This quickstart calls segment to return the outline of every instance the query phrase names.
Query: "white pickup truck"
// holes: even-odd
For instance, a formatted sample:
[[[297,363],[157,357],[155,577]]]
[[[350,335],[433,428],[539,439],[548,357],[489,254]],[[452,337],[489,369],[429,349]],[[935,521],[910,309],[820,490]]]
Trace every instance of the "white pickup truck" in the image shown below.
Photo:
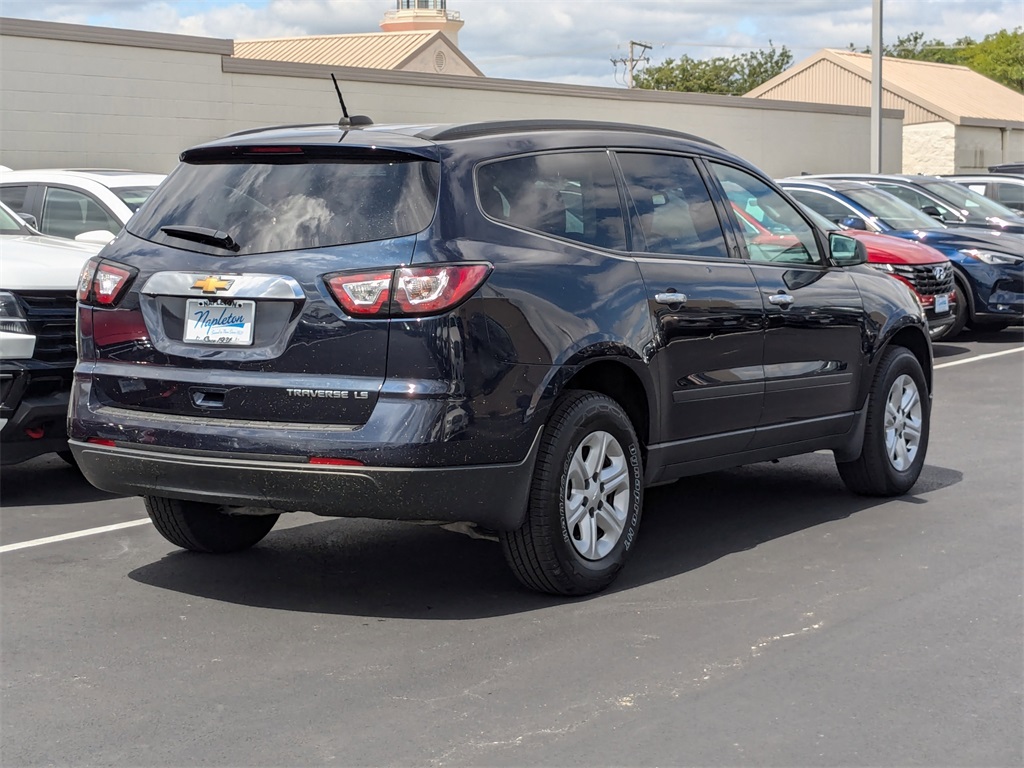
[[[75,316],[77,283],[83,265],[102,246],[42,235],[27,225],[7,207],[0,205],[0,465],[14,464],[53,451],[69,462],[73,460],[67,448],[66,417],[73,369],[76,361]]]

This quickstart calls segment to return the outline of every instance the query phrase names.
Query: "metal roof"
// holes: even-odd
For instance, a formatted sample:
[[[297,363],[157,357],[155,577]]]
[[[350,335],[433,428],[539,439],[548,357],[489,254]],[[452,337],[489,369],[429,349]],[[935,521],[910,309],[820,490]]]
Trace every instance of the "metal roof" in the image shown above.
[[[440,42],[477,74],[482,74],[449,40],[441,31],[423,31],[391,32],[310,36],[253,40],[235,40],[234,45],[234,57],[241,58],[390,70],[398,70],[436,42]]]
[[[883,89],[936,116],[958,125],[990,121],[997,123],[1024,123],[1024,95],[998,83],[964,66],[885,57],[883,61]],[[793,94],[786,86],[799,80],[809,81],[820,79],[827,73],[819,65],[829,63],[870,84],[872,65],[872,55],[833,49],[823,49],[809,58],[749,92],[747,96],[765,98],[792,98]],[[822,80],[819,88],[806,81],[801,88],[802,95],[820,103],[831,103],[835,92]],[[857,101],[867,105],[870,97],[867,89],[857,88]]]

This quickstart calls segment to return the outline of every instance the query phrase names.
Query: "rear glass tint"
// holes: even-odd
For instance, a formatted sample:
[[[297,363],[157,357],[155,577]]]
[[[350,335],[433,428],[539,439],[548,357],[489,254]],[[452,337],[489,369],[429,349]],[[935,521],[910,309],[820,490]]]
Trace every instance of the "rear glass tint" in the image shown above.
[[[139,237],[184,249],[223,255],[225,248],[170,235],[161,228],[199,228],[227,234],[237,246],[234,253],[249,254],[315,248],[396,238],[423,231],[432,219],[437,198],[439,172],[437,163],[416,158],[381,162],[348,158],[313,162],[209,162],[180,164],[131,222],[128,230]]]

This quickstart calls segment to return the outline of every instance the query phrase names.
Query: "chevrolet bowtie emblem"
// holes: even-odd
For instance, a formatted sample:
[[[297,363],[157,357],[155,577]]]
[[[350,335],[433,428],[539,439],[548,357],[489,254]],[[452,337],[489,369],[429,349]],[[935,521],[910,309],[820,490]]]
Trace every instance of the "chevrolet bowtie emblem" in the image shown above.
[[[197,279],[191,287],[193,289],[201,289],[204,294],[214,294],[219,291],[226,290],[233,284],[233,280],[227,280],[214,276],[209,276],[202,279]]]

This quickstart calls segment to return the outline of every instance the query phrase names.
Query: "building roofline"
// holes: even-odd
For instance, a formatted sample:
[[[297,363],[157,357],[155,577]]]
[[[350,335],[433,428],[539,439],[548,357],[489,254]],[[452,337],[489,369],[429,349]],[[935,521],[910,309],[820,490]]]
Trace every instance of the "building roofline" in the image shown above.
[[[136,30],[23,19],[0,16],[0,35],[7,36],[38,38],[113,45],[227,55],[233,54],[233,40],[227,39],[143,31]]]
[[[403,67],[410,63],[422,53],[439,38],[442,38],[448,49],[464,64],[479,77],[485,77],[484,73],[469,59],[462,52],[441,30],[434,30],[425,41],[396,65],[396,69]],[[400,33],[382,33],[385,34],[402,34]]]
[[[496,92],[525,92],[542,95],[603,99],[628,102],[632,101],[672,103],[760,110],[777,110],[797,112],[851,115],[870,115],[870,108],[862,107],[776,100],[766,100],[724,95],[578,85],[509,79],[387,70],[224,57],[221,64],[224,72],[239,74],[268,75],[287,77],[329,77],[332,72],[341,80],[398,84],[441,88],[451,86],[466,89]],[[901,119],[904,111],[897,109],[883,109],[883,117]]]

